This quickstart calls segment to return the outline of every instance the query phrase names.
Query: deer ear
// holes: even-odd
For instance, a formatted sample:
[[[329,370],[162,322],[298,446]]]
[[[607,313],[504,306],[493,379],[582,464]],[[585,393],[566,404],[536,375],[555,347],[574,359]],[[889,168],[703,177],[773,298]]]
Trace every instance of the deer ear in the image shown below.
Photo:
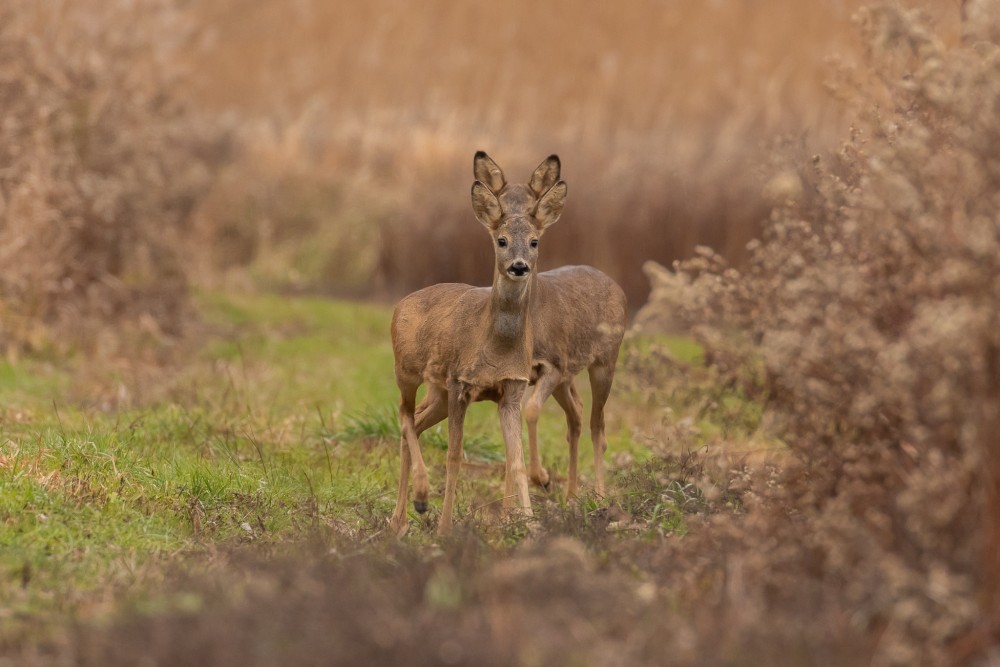
[[[553,154],[544,160],[534,171],[529,182],[529,186],[536,196],[540,196],[547,191],[558,181],[560,176],[561,164],[558,156]]]
[[[474,177],[496,193],[500,192],[506,184],[504,175],[500,167],[483,151],[478,151],[474,157]]]
[[[471,193],[473,209],[478,220],[490,230],[495,229],[501,219],[502,213],[500,204],[496,196],[491,189],[478,180],[473,184]]]
[[[539,230],[543,230],[558,220],[562,213],[568,189],[568,187],[565,181],[559,181],[548,190],[539,200],[535,210],[535,224]]]

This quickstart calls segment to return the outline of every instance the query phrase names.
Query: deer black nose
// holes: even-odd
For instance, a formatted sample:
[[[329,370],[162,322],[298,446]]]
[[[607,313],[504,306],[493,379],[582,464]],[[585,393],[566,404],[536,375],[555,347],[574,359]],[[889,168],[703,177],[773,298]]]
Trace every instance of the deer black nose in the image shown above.
[[[518,260],[513,262],[508,269],[508,273],[509,272],[514,275],[519,277],[523,276],[531,270],[528,264],[522,260]]]

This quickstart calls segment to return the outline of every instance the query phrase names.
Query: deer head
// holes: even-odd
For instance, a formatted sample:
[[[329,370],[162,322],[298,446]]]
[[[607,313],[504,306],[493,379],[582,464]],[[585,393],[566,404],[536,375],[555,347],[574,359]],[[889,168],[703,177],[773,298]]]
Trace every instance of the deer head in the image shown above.
[[[474,173],[477,179],[472,188],[472,204],[476,216],[493,238],[496,263],[495,276],[514,281],[526,281],[535,269],[538,253],[539,241],[545,229],[557,221],[563,210],[567,189],[565,181],[558,180],[560,168],[559,158],[554,154],[541,163],[534,171],[528,185],[508,185],[501,169],[485,152],[478,151],[474,159]]]

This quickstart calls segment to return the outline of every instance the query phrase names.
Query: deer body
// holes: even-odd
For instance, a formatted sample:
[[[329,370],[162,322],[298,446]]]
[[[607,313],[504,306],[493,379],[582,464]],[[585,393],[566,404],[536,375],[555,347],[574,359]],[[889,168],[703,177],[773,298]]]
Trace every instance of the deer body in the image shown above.
[[[532,370],[531,384],[535,385],[523,409],[529,435],[530,477],[538,486],[549,486],[549,473],[541,466],[537,442],[537,423],[543,403],[551,395],[555,397],[567,418],[567,439],[570,449],[568,496],[578,493],[578,445],[582,427],[582,403],[573,383],[574,377],[586,368],[590,377],[592,400],[590,426],[594,452],[595,490],[598,495],[604,494],[603,455],[607,446],[605,437],[604,408],[610,393],[619,350],[624,335],[627,315],[627,302],[623,291],[610,277],[590,266],[568,266],[539,274],[536,289]]]
[[[392,327],[393,344],[398,366],[397,371],[431,385],[446,386],[451,379],[488,391],[504,380],[528,381],[529,377],[531,350],[528,326],[528,311],[520,302],[527,294],[505,298],[500,289],[476,287],[455,283],[444,283],[425,288],[402,299],[394,312]]]
[[[626,326],[627,306],[625,294],[612,279],[591,266],[567,266],[538,274],[531,298],[532,354],[530,383],[535,386],[524,406],[524,415],[528,426],[531,478],[538,486],[549,487],[549,474],[541,465],[537,443],[537,423],[543,402],[553,395],[566,414],[570,462],[568,495],[575,495],[578,490],[578,447],[582,424],[582,403],[573,383],[575,375],[587,368],[592,389],[591,434],[594,449],[595,489],[598,495],[604,494],[603,457],[606,447],[604,428],[604,407],[610,392],[619,350]],[[415,430],[419,434],[446,418],[447,393],[429,392],[416,410]],[[487,157],[477,155],[474,165],[474,174],[478,181],[485,183],[495,192],[506,193],[508,186],[499,167]],[[536,169],[528,188],[539,195],[559,179],[561,164],[553,156]],[[498,400],[491,392],[482,392],[477,400]]]
[[[599,496],[604,493],[603,456],[606,446],[604,419],[604,407],[610,393],[619,349],[624,334],[627,314],[625,294],[616,283],[598,270],[588,266],[569,266],[539,274],[532,303],[532,318],[534,325],[532,349],[532,378],[534,389],[525,406],[525,417],[528,425],[532,480],[542,486],[549,486],[549,475],[541,466],[537,445],[537,422],[543,402],[552,394],[565,412],[568,426],[567,439],[570,448],[569,495],[576,495],[578,486],[577,463],[579,437],[582,425],[582,404],[573,384],[573,378],[586,367],[592,388],[591,433],[594,449],[595,489]],[[485,155],[474,160],[474,176],[503,198],[512,186],[507,184],[502,170]],[[528,184],[528,189],[539,196],[559,180],[561,168],[558,158],[552,156],[535,170]],[[422,427],[434,412],[425,411]]]
[[[604,494],[603,455],[607,445],[604,430],[604,407],[610,392],[627,316],[627,302],[623,291],[610,277],[590,266],[566,266],[539,274],[533,287],[532,310],[532,354],[530,382],[533,387],[523,411],[529,434],[530,479],[539,486],[549,486],[549,474],[541,465],[537,441],[537,423],[543,403],[553,395],[566,415],[570,462],[568,495],[576,495],[579,487],[577,461],[582,424],[583,405],[573,383],[575,376],[586,369],[589,373],[592,391],[591,436],[594,449],[595,489],[598,495]],[[416,411],[415,429],[419,434],[443,420],[446,415],[447,395],[429,392]],[[484,391],[475,400],[498,400],[494,394]]]
[[[428,482],[418,438],[430,418],[436,423],[447,417],[449,425],[445,496],[438,531],[441,535],[450,532],[457,480],[461,465],[464,418],[469,402],[488,399],[498,402],[499,419],[506,450],[506,490],[503,507],[510,508],[516,496],[525,515],[531,512],[521,439],[521,401],[531,373],[533,302],[538,241],[546,227],[559,219],[566,193],[565,182],[551,182],[541,194],[528,186],[512,186],[499,196],[478,179],[472,189],[473,209],[493,240],[496,260],[493,285],[485,289],[462,284],[441,284],[425,288],[401,300],[394,312],[391,327],[397,384],[400,390],[401,470],[397,505],[389,524],[398,535],[407,528],[406,507],[409,476],[413,471],[416,511],[427,511]],[[421,411],[415,410],[416,391],[422,383],[429,386]],[[554,155],[536,168],[532,183],[540,172],[550,172]],[[491,160],[482,152],[476,154],[476,164]]]

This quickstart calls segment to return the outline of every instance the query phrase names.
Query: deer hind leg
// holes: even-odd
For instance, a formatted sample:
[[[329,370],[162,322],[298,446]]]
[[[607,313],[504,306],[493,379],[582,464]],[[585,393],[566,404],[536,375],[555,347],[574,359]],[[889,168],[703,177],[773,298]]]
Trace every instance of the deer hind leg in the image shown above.
[[[408,527],[406,512],[406,505],[408,493],[408,481],[411,463],[410,451],[404,435],[400,439],[400,446],[401,468],[396,506],[389,522],[390,528],[396,535],[401,537],[406,531]]]
[[[425,513],[428,508],[428,500],[429,488],[427,470],[419,444],[419,436],[429,428],[438,423],[447,417],[447,392],[444,388],[430,385],[426,396],[416,408],[413,424],[414,437],[409,440],[415,487],[414,508],[418,513]]]
[[[524,406],[524,417],[527,424],[530,463],[529,476],[532,482],[538,486],[546,489],[550,488],[550,476],[548,471],[542,467],[540,457],[537,439],[537,423],[544,403],[552,393],[559,381],[558,373],[554,372],[550,367],[546,367],[540,375],[531,393]]]
[[[448,415],[448,392],[442,387],[431,386],[422,402],[417,406],[415,416],[415,430],[418,437],[424,432],[444,420]]]
[[[565,412],[567,423],[567,440],[569,447],[569,478],[567,492],[567,497],[575,497],[578,492],[578,463],[579,441],[581,435],[583,407],[580,397],[575,388],[574,381],[571,379],[558,385],[555,389],[553,396]]]
[[[498,406],[499,419],[506,451],[505,495],[503,502],[504,509],[511,509],[516,496],[524,515],[531,517],[532,513],[521,438],[521,402],[526,386],[525,381],[504,381],[502,391]]]
[[[461,467],[463,446],[463,437],[464,421],[470,398],[467,387],[457,381],[449,384],[447,395],[447,415],[449,423],[449,437],[446,467],[446,483],[444,500],[438,530],[439,536],[445,536],[451,534],[453,509],[457,488],[457,482]]]
[[[420,452],[419,445],[414,428],[414,407],[417,385],[400,381],[400,390],[401,396],[399,408],[401,431],[400,443],[401,467],[396,507],[390,519],[390,527],[398,536],[402,536],[408,528],[406,509],[409,476],[413,467],[415,497],[414,504],[419,510],[421,499],[425,511],[428,492],[427,474]]]
[[[590,425],[594,454],[595,480],[595,491],[598,496],[603,496],[605,491],[603,467],[603,457],[607,447],[605,432],[604,408],[610,393],[614,374],[614,365],[594,365],[589,368],[589,374],[592,391],[592,404]]]

